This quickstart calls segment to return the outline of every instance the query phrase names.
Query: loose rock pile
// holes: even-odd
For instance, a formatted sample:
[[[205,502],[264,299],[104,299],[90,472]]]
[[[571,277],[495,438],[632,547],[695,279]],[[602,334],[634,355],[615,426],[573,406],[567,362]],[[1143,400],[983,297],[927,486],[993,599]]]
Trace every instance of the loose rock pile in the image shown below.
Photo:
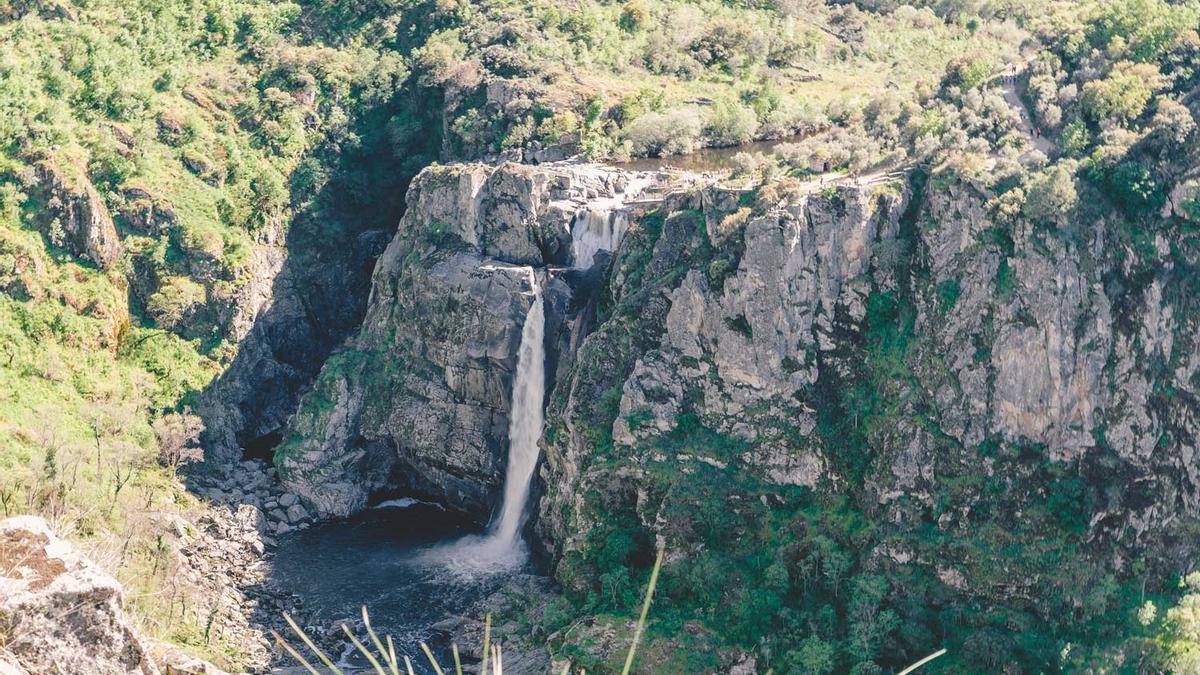
[[[296,495],[285,491],[278,482],[275,468],[259,460],[247,460],[239,463],[236,468],[226,476],[210,475],[197,476],[193,480],[193,489],[199,495],[219,504],[252,506],[260,512],[264,519],[259,528],[263,544],[268,547],[276,545],[274,537],[296,530],[309,527],[313,519]]]

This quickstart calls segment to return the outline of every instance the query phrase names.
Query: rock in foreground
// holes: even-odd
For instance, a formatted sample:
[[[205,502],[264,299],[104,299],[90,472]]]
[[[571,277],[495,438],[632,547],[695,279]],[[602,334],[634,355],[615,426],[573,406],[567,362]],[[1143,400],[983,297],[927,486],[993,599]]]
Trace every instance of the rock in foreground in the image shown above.
[[[131,673],[151,674],[184,672],[220,675],[221,671],[206,663],[186,657],[174,649],[154,650],[165,655],[157,664],[146,644],[134,631],[124,613],[123,590],[117,581],[89,560],[70,543],[58,537],[40,517],[20,516],[0,521],[0,635],[11,656],[13,672],[103,675]],[[180,670],[176,664],[187,660],[190,670]]]

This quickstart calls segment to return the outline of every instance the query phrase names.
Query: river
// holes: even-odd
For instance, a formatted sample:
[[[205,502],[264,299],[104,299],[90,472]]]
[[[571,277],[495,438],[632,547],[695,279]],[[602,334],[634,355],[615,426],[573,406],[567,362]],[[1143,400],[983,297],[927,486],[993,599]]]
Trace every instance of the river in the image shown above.
[[[789,143],[796,143],[806,138],[806,133],[781,139],[752,142],[731,147],[702,148],[685,155],[674,155],[663,157],[654,157],[638,158],[623,162],[612,162],[612,166],[633,171],[657,171],[669,168],[673,168],[696,173],[723,172],[733,169],[733,158],[740,153],[759,153],[770,155],[777,146]]]

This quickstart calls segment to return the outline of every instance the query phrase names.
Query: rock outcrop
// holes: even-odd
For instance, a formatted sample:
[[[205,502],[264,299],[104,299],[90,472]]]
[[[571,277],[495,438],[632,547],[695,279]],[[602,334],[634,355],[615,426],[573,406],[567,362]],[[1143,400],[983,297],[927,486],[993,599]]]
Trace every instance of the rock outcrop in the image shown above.
[[[551,404],[542,480],[545,490],[536,527],[547,547],[558,555],[583,546],[598,515],[579,494],[613,492],[611,499],[636,499],[649,475],[636,466],[651,460],[668,462],[686,474],[688,465],[708,465],[723,470],[734,462],[766,485],[824,487],[839,480],[815,439],[816,411],[809,399],[821,377],[820,353],[832,351],[846,336],[847,325],[864,319],[868,295],[878,287],[895,288],[895,276],[879,264],[880,253],[895,245],[908,197],[901,185],[874,185],[811,193],[757,214],[742,205],[741,195],[716,186],[669,197],[660,209],[661,231],[638,230],[615,260],[609,291],[619,309],[583,341]],[[707,452],[694,441],[665,456],[649,452],[659,438],[694,432],[699,425],[730,440],[731,455]],[[619,470],[594,458],[612,453],[631,458],[631,465]],[[661,516],[643,512],[649,527]],[[596,418],[606,406],[611,417]]]
[[[548,354],[563,352],[576,311],[567,277],[578,272],[549,268],[571,263],[571,228],[581,207],[601,201],[613,210],[650,178],[587,166],[531,167],[509,164],[497,168],[475,165],[431,168],[419,175],[409,192],[409,207],[395,238],[377,264],[366,319],[358,335],[325,365],[313,391],[305,397],[277,457],[281,478],[320,515],[347,515],[363,508],[373,490],[400,490],[437,497],[448,505],[487,517],[503,476],[509,400],[523,322],[531,302],[532,282],[540,285],[546,298]]]
[[[996,522],[1021,522],[1060,542],[1087,539],[1104,562],[1073,561],[1082,570],[1121,570],[1151,550],[1164,578],[1179,573],[1196,548],[1179,533],[1200,514],[1200,484],[1194,447],[1198,402],[1189,394],[1200,377],[1194,294],[1184,290],[1197,262],[1187,248],[1171,247],[1161,234],[1140,249],[1131,244],[1119,219],[1099,218],[1068,233],[994,218],[986,205],[989,195],[968,182],[943,175],[912,199],[904,182],[814,190],[744,211],[711,189],[672,198],[622,246],[607,283],[613,315],[590,332],[561,374],[549,409],[537,532],[560,566],[560,581],[586,590],[597,582],[578,561],[593,556],[615,518],[632,518],[651,541],[667,542],[678,555],[700,554],[713,543],[678,522],[702,499],[739,501],[757,492],[774,508],[786,508],[792,488],[858,495],[860,507],[906,542],[930,517],[953,542],[972,541]],[[1031,566],[997,594],[976,584],[987,566],[951,548],[922,559],[914,542],[899,555],[907,564],[930,565],[955,593],[978,593],[997,603],[1015,591],[1036,598],[1049,578],[1034,558],[1009,564]],[[1033,507],[1062,490],[1075,490],[1070,507]],[[694,488],[708,472],[716,482],[710,493]]]
[[[1101,584],[1149,559],[1159,580],[1181,572],[1198,548],[1186,529],[1200,514],[1200,475],[1195,452],[1200,374],[1200,297],[1194,291],[1200,260],[1190,244],[1171,243],[1164,233],[1131,233],[1123,219],[1101,213],[1093,222],[1054,227],[991,209],[989,191],[951,173],[820,184],[778,183],[747,192],[703,179],[656,200],[631,200],[626,189],[644,178],[586,166],[464,166],[430,168],[415,181],[400,232],[379,262],[365,327],[327,366],[294,419],[278,465],[285,481],[319,517],[361,510],[375,491],[410,491],[483,516],[496,501],[507,438],[507,395],[529,288],[527,265],[538,268],[551,309],[547,335],[548,404],[534,530],[564,587],[587,595],[614,577],[610,548],[627,552],[617,568],[643,564],[655,545],[665,544],[678,561],[762,559],[762,545],[794,579],[796,546],[816,546],[826,534],[810,518],[830,508],[879,528],[846,546],[864,574],[903,576],[922,569],[940,592],[988,605],[1042,612],[1035,600],[1063,584]],[[587,216],[617,242],[587,270],[557,269],[575,261],[579,214],[615,205],[622,218]],[[1003,581],[976,552],[996,546],[1013,546]],[[758,579],[735,580],[719,604],[735,605]],[[1045,550],[1073,552],[1054,559]]]
[[[38,193],[45,206],[42,228],[51,242],[77,256],[104,268],[113,266],[120,258],[120,242],[111,216],[101,197],[83,169],[66,170],[53,160],[43,160],[34,167]]]
[[[216,667],[183,654],[176,649],[152,646],[138,636],[124,614],[122,589],[116,580],[93,564],[71,544],[58,537],[40,517],[20,516],[0,521],[0,635],[4,636],[4,646],[13,661],[8,667],[31,674],[58,673],[82,675],[184,673],[222,674]]]
[[[237,356],[227,370],[206,390],[198,410],[207,425],[203,439],[208,467],[227,472],[246,456],[265,458],[277,442],[300,397],[313,380],[330,352],[361,324],[373,263],[386,247],[387,233],[374,229],[355,236],[348,245],[306,253],[295,253],[296,244],[284,241],[282,223],[254,249],[246,278],[219,318],[224,331],[238,346]]]

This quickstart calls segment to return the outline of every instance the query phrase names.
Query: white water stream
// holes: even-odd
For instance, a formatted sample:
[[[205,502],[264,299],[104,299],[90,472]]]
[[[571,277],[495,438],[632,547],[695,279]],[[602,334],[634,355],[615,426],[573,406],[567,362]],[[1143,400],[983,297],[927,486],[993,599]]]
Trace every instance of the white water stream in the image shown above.
[[[571,228],[573,267],[587,270],[594,263],[595,255],[601,250],[615,252],[628,226],[628,215],[623,211],[604,208],[591,207],[578,210]]]
[[[492,535],[506,548],[518,547],[520,528],[524,520],[531,480],[539,455],[538,443],[543,425],[543,407],[545,382],[544,333],[544,303],[536,275],[531,267],[529,272],[534,298],[524,323],[511,399],[509,429],[509,453],[503,502],[499,518],[492,524]]]
[[[509,414],[509,451],[501,510],[485,535],[471,535],[452,542],[431,547],[418,558],[420,562],[443,569],[461,580],[472,580],[505,572],[525,564],[528,552],[519,533],[526,519],[526,509],[533,475],[539,455],[538,443],[544,422],[545,370],[544,333],[545,325],[544,302],[535,270],[528,266],[527,271],[533,300],[525,318],[518,354]]]

